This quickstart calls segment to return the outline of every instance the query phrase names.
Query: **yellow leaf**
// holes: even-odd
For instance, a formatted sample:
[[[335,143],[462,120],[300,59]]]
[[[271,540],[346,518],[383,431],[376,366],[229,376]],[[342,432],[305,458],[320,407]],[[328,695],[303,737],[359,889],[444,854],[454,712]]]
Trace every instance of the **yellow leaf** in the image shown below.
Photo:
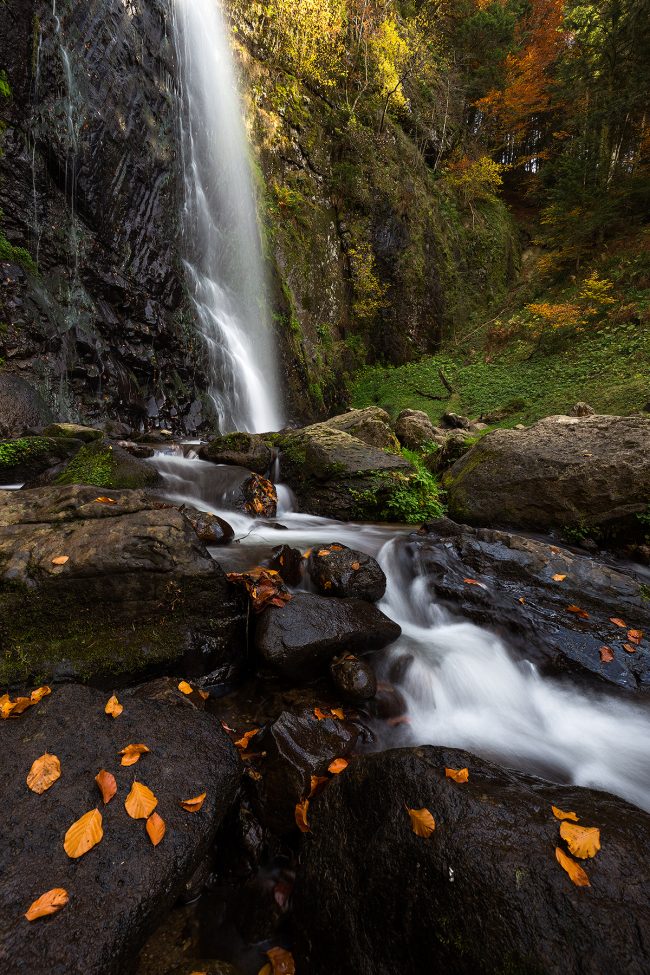
[[[28,788],[36,794],[41,795],[51,787],[61,776],[61,767],[60,762],[57,756],[46,753],[34,761],[26,780]]]
[[[69,828],[65,835],[64,842],[64,849],[68,856],[73,859],[81,857],[101,841],[103,837],[102,816],[97,808],[86,813]]]
[[[571,853],[581,859],[593,858],[600,849],[600,832],[598,828],[581,826],[568,822],[562,822],[560,829],[560,834],[567,844]]]
[[[464,768],[460,770],[456,770],[449,768],[445,768],[445,773],[446,777],[451,779],[457,783],[464,783],[468,781],[469,775],[468,769]]]
[[[328,767],[328,771],[333,774],[339,774],[345,770],[349,765],[348,761],[342,758],[333,760]]]
[[[122,756],[121,763],[122,766],[131,766],[139,761],[141,755],[149,752],[150,750],[145,744],[130,744],[118,753]]]
[[[52,559],[52,564],[58,566],[62,566],[66,564],[69,560],[69,556],[59,556]]]
[[[307,799],[302,802],[295,805],[295,818],[296,824],[303,834],[311,831],[311,830],[307,820],[307,816],[309,808],[309,799]]]
[[[331,709],[331,715],[340,719],[340,720],[344,720],[345,719],[345,715],[343,709],[338,708],[336,709]]]
[[[139,782],[134,781],[129,794],[125,802],[125,808],[129,816],[134,819],[148,819],[157,805],[158,801],[152,791],[145,785]]]
[[[180,802],[181,807],[188,812],[193,813],[199,812],[204,803],[207,793],[202,793],[202,794],[192,799],[184,800]]]
[[[104,804],[108,804],[117,791],[117,784],[114,776],[106,770],[101,770],[95,778],[95,780],[101,792]]]
[[[581,866],[565,854],[560,847],[556,847],[556,859],[561,866],[566,872],[573,883],[577,886],[591,886],[587,875]]]
[[[577,816],[575,812],[566,812],[553,805],[551,805],[552,811],[556,819],[561,820],[572,820],[578,822],[579,817]]]
[[[412,809],[408,809],[413,832],[420,837],[426,838],[430,836],[436,828],[436,824],[432,815],[428,809],[424,808],[418,810]]]
[[[565,580],[567,578],[566,574],[556,574],[552,576],[554,582],[561,582]]]
[[[193,689],[191,685],[186,681],[181,681],[178,685],[178,690],[185,695],[190,695],[193,693]]]
[[[166,830],[166,826],[165,822],[159,814],[154,811],[147,820],[146,825],[146,831],[154,847],[158,845],[164,837]]]
[[[105,713],[111,716],[115,719],[121,715],[123,711],[123,706],[119,702],[117,697],[114,694],[108,701],[105,707]]]
[[[98,503],[112,505],[119,503],[117,501],[109,497],[102,496],[94,499],[95,503]]]
[[[42,917],[52,915],[62,909],[69,901],[69,896],[66,890],[62,888],[53,888],[34,901],[24,916],[30,922]]]
[[[32,691],[30,696],[30,700],[32,704],[36,704],[40,702],[43,698],[51,694],[51,688],[48,686],[42,686]]]

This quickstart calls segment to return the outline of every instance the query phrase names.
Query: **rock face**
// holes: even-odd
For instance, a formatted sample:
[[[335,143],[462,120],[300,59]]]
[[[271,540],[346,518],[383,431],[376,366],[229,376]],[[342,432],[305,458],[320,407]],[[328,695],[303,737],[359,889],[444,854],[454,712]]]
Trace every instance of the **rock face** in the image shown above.
[[[418,562],[438,603],[480,626],[486,626],[546,671],[586,673],[629,690],[643,689],[650,686],[650,613],[643,583],[636,576],[591,558],[541,541],[506,532],[466,528],[444,519],[426,526],[424,533],[413,543]],[[638,644],[629,642],[627,628],[644,632]],[[614,659],[601,655],[602,647],[610,648]],[[628,627],[620,627],[610,621],[620,617]],[[585,619],[576,609],[588,614]],[[467,584],[467,578],[479,584]]]
[[[217,719],[185,706],[175,708],[120,695],[125,710],[116,721],[104,714],[107,693],[70,685],[54,689],[52,695],[17,719],[3,722],[3,797],[0,824],[5,841],[0,849],[3,882],[0,894],[0,962],[6,975],[42,971],[52,975],[122,975],[149,933],[164,916],[211,847],[215,834],[235,797],[239,779],[239,762]],[[131,820],[123,805],[134,780],[147,784],[159,801],[156,810],[168,827],[163,841],[154,849],[146,834],[144,821]],[[73,822],[97,806],[103,818],[104,840],[82,857],[72,861],[63,850],[63,836]],[[46,750],[60,758],[62,777],[39,797],[26,788],[25,777],[34,760]],[[56,885],[66,889],[71,900],[54,919],[27,923],[22,916],[36,898]],[[145,740],[150,750],[134,768],[121,768],[118,753],[128,743]],[[108,806],[103,804],[93,777],[103,768],[113,773],[119,790]],[[180,801],[207,792],[201,812],[192,815],[180,808]]]
[[[174,665],[188,675],[215,673],[215,680],[229,678],[243,660],[245,647],[245,608],[242,596],[228,584],[220,567],[209,556],[190,524],[177,509],[153,501],[140,491],[111,491],[112,504],[97,502],[98,488],[73,486],[0,493],[0,648],[0,685],[31,677],[92,677],[142,674],[153,668]],[[65,564],[55,565],[52,559],[67,557]]]
[[[386,576],[375,559],[365,554],[336,543],[313,547],[308,560],[307,569],[310,577],[321,596],[354,597],[377,603],[383,596],[386,589]]]
[[[450,514],[455,520],[480,525],[521,527],[544,530],[561,526],[590,532],[641,531],[636,516],[646,511],[650,494],[650,419],[642,417],[590,416],[578,418],[560,416],[547,418],[524,430],[497,430],[487,435],[451,469],[446,478]]]
[[[257,622],[255,638],[256,647],[264,659],[291,679],[306,680],[320,675],[333,657],[345,651],[358,652],[381,649],[398,638],[401,633],[401,628],[372,605],[358,599],[332,599],[302,592],[297,594],[283,607],[270,607],[261,614]]]
[[[38,392],[27,382],[21,378],[4,372],[0,377],[0,437],[18,437],[31,429],[40,429],[52,420],[52,412]]]
[[[439,442],[440,433],[436,431],[428,415],[424,411],[404,410],[398,415],[395,426],[395,434],[402,445],[412,450],[419,450],[427,444]]]
[[[382,449],[387,449],[398,453],[400,445],[391,426],[389,413],[378,407],[368,407],[364,409],[351,410],[347,413],[325,421],[324,425],[332,429],[345,432],[368,445]]]
[[[358,759],[310,805],[311,834],[306,835],[295,894],[298,969],[317,975],[340,971],[364,975],[419,975],[428,971],[467,975],[515,972],[525,975],[564,975],[568,972],[596,975],[609,971],[641,975],[650,967],[650,873],[647,856],[650,818],[638,809],[608,795],[576,787],[556,785],[499,768],[464,752],[439,747],[391,751]],[[575,887],[555,859],[555,847],[566,848],[550,805],[577,812],[582,824],[601,828],[602,848],[594,859],[582,861],[592,887]],[[413,834],[406,808],[429,808],[437,822],[435,832],[426,839]],[[445,777],[445,768],[469,768],[469,782],[460,785]]]
[[[236,433],[214,439],[200,447],[199,454],[201,459],[219,464],[229,464],[241,467],[261,475],[267,475],[273,463],[274,456],[272,451],[261,435],[243,433]]]

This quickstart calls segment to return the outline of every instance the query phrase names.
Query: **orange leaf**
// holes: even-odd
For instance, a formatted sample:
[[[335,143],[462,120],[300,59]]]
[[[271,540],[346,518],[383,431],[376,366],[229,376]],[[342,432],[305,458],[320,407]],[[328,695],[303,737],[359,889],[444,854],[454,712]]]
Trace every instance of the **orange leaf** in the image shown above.
[[[66,890],[62,888],[53,888],[34,901],[24,916],[30,922],[42,917],[51,915],[56,913],[64,907],[69,901],[69,896]]]
[[[108,701],[105,707],[105,713],[111,716],[115,719],[121,715],[123,711],[123,706],[119,702],[117,697],[114,694]]]
[[[160,817],[158,813],[153,812],[146,821],[146,831],[154,847],[160,843],[164,837],[166,830],[166,825],[164,820]]]
[[[204,803],[207,793],[202,793],[202,794],[192,799],[185,800],[180,802],[181,807],[188,812],[193,813],[199,812]]]
[[[101,792],[104,804],[108,804],[117,791],[117,784],[114,776],[106,770],[101,770],[95,778],[95,780]]]
[[[600,832],[598,828],[592,827],[584,827],[567,822],[563,822],[560,827],[560,835],[566,841],[570,851],[573,855],[583,859],[594,857],[600,849]]]
[[[150,816],[157,805],[158,801],[152,791],[145,785],[139,782],[134,781],[129,794],[125,802],[125,808],[129,816],[134,819],[146,819]]]
[[[336,709],[331,709],[331,715],[341,720],[345,720],[345,715],[343,709],[338,708]]]
[[[339,774],[345,770],[348,767],[349,763],[346,759],[340,758],[332,761],[328,767],[328,771],[333,774]]]
[[[201,689],[198,689],[198,693],[201,699],[203,700],[207,700],[210,696],[209,692],[206,691]]]
[[[36,704],[40,702],[43,698],[51,694],[51,688],[48,686],[42,686],[32,691],[30,696],[30,700],[32,704]]]
[[[627,630],[627,636],[629,641],[635,644],[639,644],[643,637],[643,631],[638,630],[634,629]]]
[[[407,810],[411,820],[412,829],[415,834],[421,837],[426,838],[430,836],[435,829],[436,825],[434,818],[428,809],[424,808],[419,810],[411,809]]]
[[[283,948],[276,947],[268,950],[266,953],[270,960],[272,968],[272,975],[295,975],[295,963],[292,954]]]
[[[69,556],[59,556],[52,559],[52,564],[58,566],[62,566],[66,564],[69,560]]]
[[[361,566],[359,562],[353,562],[351,566],[352,570],[356,571],[360,570]]]
[[[554,582],[561,582],[565,580],[567,578],[566,574],[556,574],[552,576]]]
[[[556,819],[561,820],[572,820],[578,823],[578,817],[575,812],[565,812],[552,804],[552,811]]]
[[[254,729],[247,732],[238,740],[234,743],[236,747],[244,751],[248,748],[249,743],[253,737],[259,734],[260,729]]]
[[[33,762],[26,781],[28,788],[36,794],[41,795],[51,787],[61,776],[61,768],[60,761],[57,756],[46,753]]]
[[[101,841],[103,837],[102,816],[97,808],[86,813],[69,828],[65,835],[64,842],[64,849],[68,856],[73,859],[81,857]]]
[[[178,690],[185,695],[190,695],[193,693],[193,689],[191,685],[186,681],[181,681],[178,685]]]
[[[628,643],[624,643],[623,646],[624,650],[629,653],[632,654],[637,652],[637,647],[633,645]]]
[[[131,766],[139,761],[141,755],[149,752],[150,750],[145,744],[130,744],[118,753],[122,756],[121,765],[124,766]]]
[[[611,622],[615,625],[620,628],[626,628],[626,624],[622,619],[618,618],[610,618],[610,622]]]
[[[328,778],[324,776],[318,776],[312,775],[310,778],[310,792],[308,798],[311,799],[321,791],[323,786],[329,782]]]
[[[465,584],[479,587],[483,589],[487,589],[486,585],[474,579],[470,578],[466,578],[463,580]]]
[[[460,770],[456,770],[449,768],[445,768],[445,773],[446,777],[451,778],[455,782],[460,784],[468,781],[469,775],[468,769],[464,768]]]
[[[307,817],[309,806],[309,799],[307,799],[302,802],[295,805],[295,820],[297,825],[301,832],[306,833],[312,831],[307,821]]]
[[[329,555],[331,550],[327,549],[322,549],[318,551],[318,557],[325,557]]]
[[[109,497],[102,496],[94,499],[95,503],[98,503],[112,505],[119,503],[117,501]]]
[[[600,658],[603,663],[608,663],[614,660],[614,654],[612,650],[608,646],[604,646],[600,648]]]
[[[577,615],[582,619],[589,619],[589,613],[577,606],[573,605],[567,607],[567,612],[573,613]]]
[[[520,598],[518,600],[520,604],[524,605],[526,602],[526,601],[525,597],[518,597]]]
[[[317,718],[319,721],[328,719],[328,715],[323,711],[319,708],[314,708],[314,714]]]
[[[556,859],[561,866],[566,872],[573,883],[577,886],[591,886],[587,875],[581,866],[565,854],[560,847],[556,847]]]

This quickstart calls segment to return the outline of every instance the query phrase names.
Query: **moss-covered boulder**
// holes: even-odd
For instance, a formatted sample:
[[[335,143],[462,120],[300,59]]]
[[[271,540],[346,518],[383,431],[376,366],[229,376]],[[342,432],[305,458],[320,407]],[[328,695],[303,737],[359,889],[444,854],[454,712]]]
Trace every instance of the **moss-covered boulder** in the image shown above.
[[[102,439],[103,435],[102,431],[96,428],[73,423],[66,423],[62,422],[50,424],[43,432],[43,436],[58,438],[74,438],[83,442],[90,442]]]
[[[245,606],[241,594],[228,583],[219,565],[211,559],[190,523],[176,508],[158,505],[142,491],[111,491],[111,503],[97,501],[96,487],[64,486],[0,493],[0,687],[29,679],[131,677],[171,666],[188,676],[214,671],[216,680],[231,677],[243,659],[245,648]]]
[[[270,471],[274,458],[274,452],[261,435],[243,433],[234,433],[213,439],[208,443],[201,446],[199,450],[199,455],[201,459],[218,464],[225,464],[239,466],[258,474],[265,475]]]
[[[24,437],[0,442],[0,484],[12,484],[30,482],[47,471],[56,470],[76,453],[81,445],[79,440],[70,438],[37,436],[39,437]]]
[[[161,482],[161,476],[153,466],[133,456],[126,450],[116,445],[98,441],[94,441],[83,446],[61,474],[56,479],[57,484],[89,484],[108,489],[133,489],[158,486]]]

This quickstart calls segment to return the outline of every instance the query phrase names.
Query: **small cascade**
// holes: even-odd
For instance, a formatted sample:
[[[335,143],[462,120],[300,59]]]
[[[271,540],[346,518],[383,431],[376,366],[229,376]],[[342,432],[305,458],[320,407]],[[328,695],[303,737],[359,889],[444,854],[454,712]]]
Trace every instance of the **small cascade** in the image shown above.
[[[210,372],[210,393],[221,432],[277,430],[283,424],[254,188],[233,58],[223,13],[218,0],[174,0],[174,26],[181,87],[180,110],[180,133],[184,172],[185,202],[182,216],[185,246],[185,267],[199,329],[207,347]]]

